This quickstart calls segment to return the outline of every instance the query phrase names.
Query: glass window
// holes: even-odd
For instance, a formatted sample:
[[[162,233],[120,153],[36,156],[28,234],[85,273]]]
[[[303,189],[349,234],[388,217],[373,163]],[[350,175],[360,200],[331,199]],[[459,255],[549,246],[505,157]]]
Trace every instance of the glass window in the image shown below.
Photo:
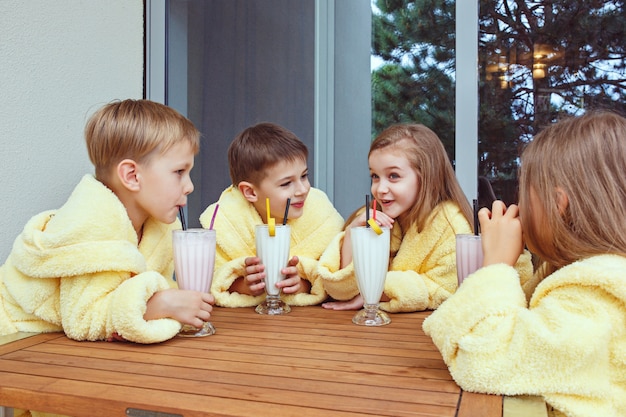
[[[564,116],[580,114],[586,110],[600,108],[626,113],[626,39],[623,1],[589,1],[585,0],[541,1],[515,0],[480,0],[478,18],[479,101],[478,122],[478,168],[479,184],[490,184],[496,197],[510,203],[517,202],[517,173],[521,149],[544,126]],[[454,160],[455,1],[445,0],[397,1],[373,0],[373,36],[372,53],[378,66],[373,71],[373,134],[393,122],[416,121],[431,127],[442,139],[450,156]],[[466,111],[461,107],[456,106],[458,112]],[[476,175],[471,172],[456,175]]]
[[[373,136],[377,135],[385,128],[395,123],[410,122],[421,123],[431,128],[442,140],[451,158],[454,159],[455,117],[455,1],[401,1],[373,0],[373,21],[372,47],[373,61],[376,65],[372,73],[373,121]]]
[[[226,156],[228,146],[238,132],[255,123],[269,121],[280,124],[293,131],[309,148],[308,168],[312,185],[325,191],[339,212],[347,217],[360,203],[369,186],[367,155],[370,135],[371,99],[370,49],[371,17],[370,0],[326,0],[304,1],[282,0],[146,0],[146,96],[174,107],[190,118],[202,132],[203,142],[192,174],[195,190],[188,199],[190,226],[197,226],[198,215],[207,205],[217,200],[230,181]]]
[[[491,182],[499,197],[508,202],[516,202],[518,156],[521,149],[542,127],[568,115],[576,115],[590,109],[602,108],[625,111],[626,73],[624,58],[626,47],[623,1],[482,1],[480,3],[480,40],[479,56],[480,64],[479,173]]]

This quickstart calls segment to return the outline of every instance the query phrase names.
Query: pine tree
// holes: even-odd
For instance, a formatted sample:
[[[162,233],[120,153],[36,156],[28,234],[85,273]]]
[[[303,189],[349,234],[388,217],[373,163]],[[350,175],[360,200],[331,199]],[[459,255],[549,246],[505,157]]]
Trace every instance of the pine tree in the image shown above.
[[[479,16],[479,128],[479,174],[490,178],[498,196],[508,202],[516,201],[518,158],[520,151],[539,129],[565,115],[578,114],[589,109],[606,108],[626,114],[626,19],[624,13],[624,1],[576,0],[531,1],[527,0],[481,0]],[[373,128],[375,135],[390,124],[400,122],[420,122],[432,128],[441,138],[452,160],[454,156],[455,0],[378,0],[374,3],[380,12],[373,15],[373,39],[372,54],[382,59],[385,63],[373,73]]]

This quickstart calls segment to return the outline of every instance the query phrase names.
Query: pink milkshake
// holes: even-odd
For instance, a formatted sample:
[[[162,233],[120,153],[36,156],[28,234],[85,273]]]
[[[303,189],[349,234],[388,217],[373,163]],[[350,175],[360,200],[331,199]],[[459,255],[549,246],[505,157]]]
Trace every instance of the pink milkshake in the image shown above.
[[[215,258],[216,242],[216,231],[208,229],[189,229],[187,230],[177,230],[173,231],[173,240],[175,271],[175,277],[180,289],[190,290],[209,293],[212,281]],[[206,336],[216,332],[211,323],[205,323],[203,329],[196,329],[189,326],[184,326],[180,334],[186,336]]]

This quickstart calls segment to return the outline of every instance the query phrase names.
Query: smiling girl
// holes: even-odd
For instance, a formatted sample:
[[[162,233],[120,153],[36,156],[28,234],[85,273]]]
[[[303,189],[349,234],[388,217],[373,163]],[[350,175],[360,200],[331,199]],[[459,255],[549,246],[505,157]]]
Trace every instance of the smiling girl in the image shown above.
[[[455,239],[456,234],[472,233],[472,210],[458,182],[443,145],[437,135],[423,124],[404,124],[389,127],[372,142],[368,157],[371,179],[371,192],[382,212],[377,212],[376,220],[381,226],[392,228],[390,263],[380,307],[388,312],[403,312],[435,309],[457,289]],[[320,274],[323,278],[326,292],[337,301],[323,303],[324,308],[341,310],[362,308],[363,299],[358,293],[352,260],[350,228],[366,225],[366,212],[363,207],[355,212],[346,223],[345,231],[340,233],[330,245],[320,260]],[[526,277],[530,277],[532,270],[529,255],[525,254],[522,259]],[[369,216],[373,218],[373,211],[369,208]]]

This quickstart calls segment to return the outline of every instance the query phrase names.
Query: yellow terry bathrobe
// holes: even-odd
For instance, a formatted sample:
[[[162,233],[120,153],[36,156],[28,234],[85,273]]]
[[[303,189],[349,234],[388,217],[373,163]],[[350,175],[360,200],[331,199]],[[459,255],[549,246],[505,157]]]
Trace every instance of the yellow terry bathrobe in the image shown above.
[[[403,237],[399,224],[395,223],[392,230],[390,267],[385,280],[384,293],[391,300],[380,304],[381,309],[391,312],[408,312],[435,309],[457,289],[456,260],[456,234],[472,233],[470,225],[456,204],[452,202],[445,202],[435,207],[425,224],[424,230],[417,232],[414,227],[405,232]],[[345,232],[340,232],[321,257],[319,265],[319,273],[324,281],[324,286],[329,295],[337,300],[349,300],[359,293],[352,263],[340,270],[341,248]],[[527,280],[532,276],[532,266],[529,253],[525,252],[520,258],[517,266],[523,271]]]
[[[516,270],[504,264],[492,265],[479,270],[467,278],[456,293],[440,306],[423,324],[424,331],[429,334],[440,351],[454,379],[464,390],[507,395],[539,395],[556,410],[556,414],[571,417],[611,417],[626,416],[626,258],[615,255],[601,255],[578,261],[560,269],[543,279],[537,286],[528,304]]]
[[[245,258],[255,256],[255,225],[262,224],[262,220],[252,203],[248,202],[237,188],[230,186],[219,197],[219,210],[214,223],[217,238],[215,268],[211,291],[218,305],[225,307],[248,307],[257,305],[264,300],[265,295],[255,296],[229,292],[229,288],[237,278],[245,275]],[[328,244],[343,226],[343,219],[333,206],[326,195],[320,190],[311,188],[305,202],[303,214],[300,218],[287,220],[291,230],[290,256],[298,256],[299,262],[297,267],[300,277],[310,282],[311,286],[310,293],[281,295],[282,299],[290,305],[301,306],[319,304],[328,297],[317,275],[317,265],[319,258]],[[215,208],[214,204],[206,209],[199,219],[204,228],[208,228]]]
[[[0,336],[20,331],[31,332],[47,332],[64,331],[68,337],[77,340],[105,340],[116,333],[129,341],[141,343],[161,342],[175,336],[181,325],[174,319],[143,320],[147,301],[155,292],[177,286],[173,280],[172,230],[180,227],[180,222],[168,225],[149,219],[144,226],[142,239],[139,245],[136,233],[124,207],[115,194],[91,175],[85,175],[65,204],[58,210],[44,212],[33,217],[16,240],[7,261],[0,269]]]

